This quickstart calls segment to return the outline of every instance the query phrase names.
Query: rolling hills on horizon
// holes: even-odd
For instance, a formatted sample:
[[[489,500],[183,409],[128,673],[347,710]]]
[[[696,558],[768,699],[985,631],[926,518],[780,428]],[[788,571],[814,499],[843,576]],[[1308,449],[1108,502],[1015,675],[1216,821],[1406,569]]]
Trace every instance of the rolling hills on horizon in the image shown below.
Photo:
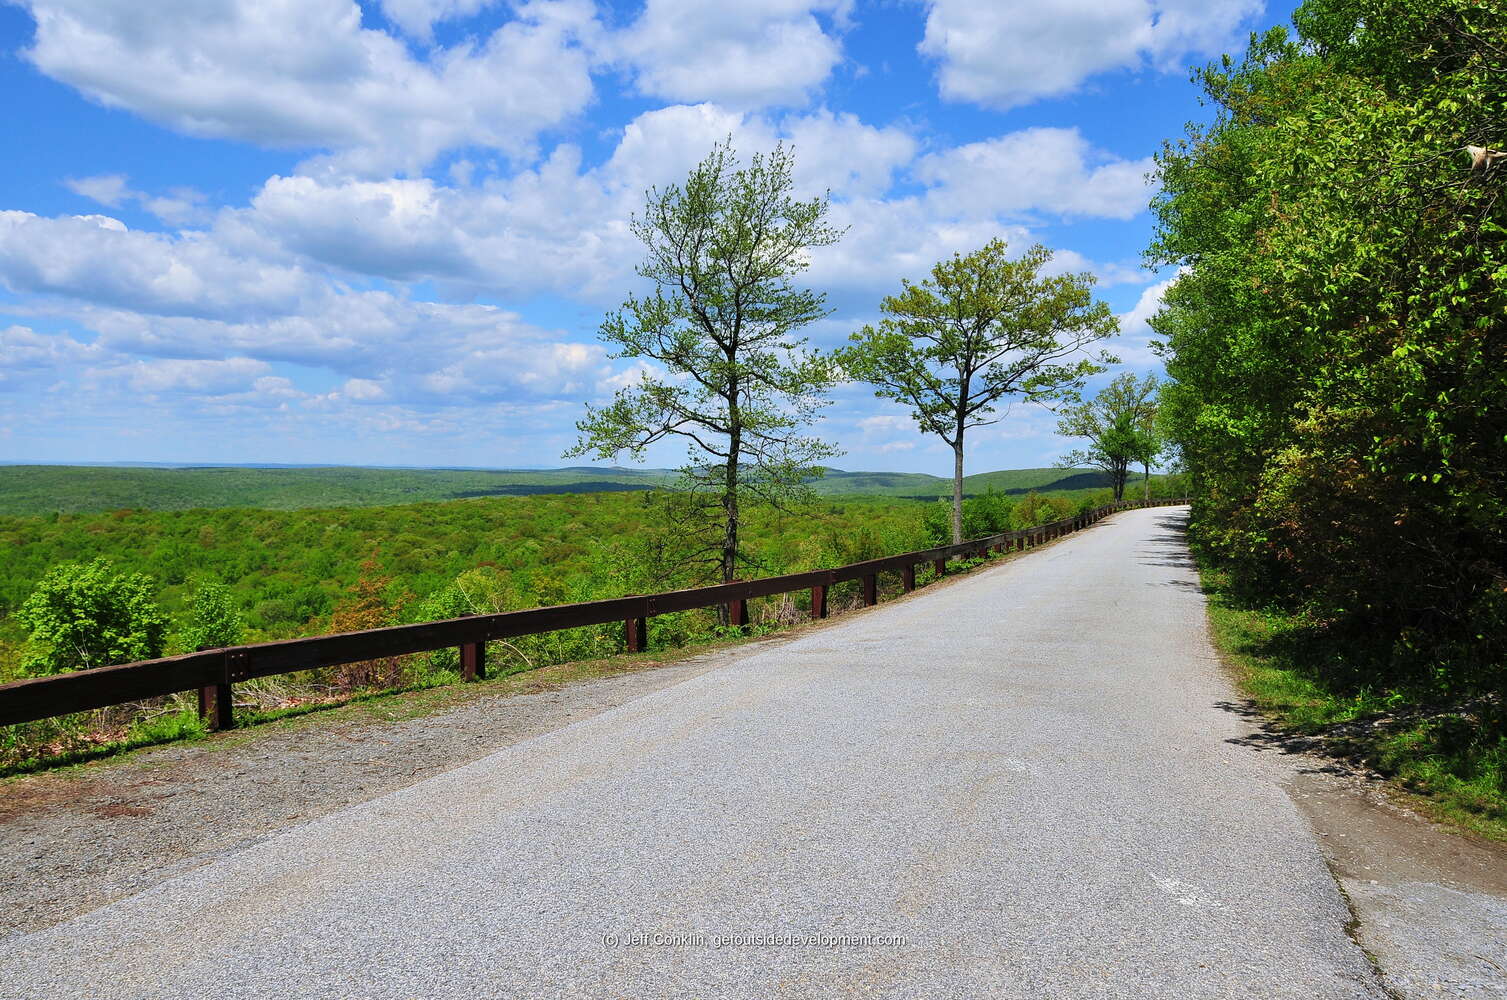
[[[496,496],[648,490],[674,482],[675,470],[585,466],[533,470],[330,466],[243,465],[203,466],[123,464],[115,465],[10,465],[0,465],[0,514],[14,516],[60,513],[88,513],[122,509],[175,510],[238,507],[273,509],[385,505]],[[921,473],[828,471],[812,485],[819,494],[829,496],[880,496],[921,499],[951,496],[951,479]],[[990,489],[1012,495],[1082,490],[1108,486],[1108,477],[1096,469],[1049,469],[985,471],[965,478],[965,492],[971,495]]]

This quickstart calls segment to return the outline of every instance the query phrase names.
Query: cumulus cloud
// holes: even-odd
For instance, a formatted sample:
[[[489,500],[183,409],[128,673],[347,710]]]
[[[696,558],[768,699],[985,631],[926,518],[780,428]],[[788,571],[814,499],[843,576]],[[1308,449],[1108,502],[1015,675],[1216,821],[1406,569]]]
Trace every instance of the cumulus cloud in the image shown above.
[[[28,212],[0,211],[0,283],[14,292],[53,294],[155,314],[215,317],[286,312],[317,287],[316,279],[298,266],[286,266],[234,254],[201,234],[175,236],[130,230],[118,220],[107,216],[41,217]]]
[[[1178,68],[1189,55],[1211,54],[1225,46],[1243,20],[1264,10],[1263,0],[1044,0],[1034,3],[1002,3],[997,0],[929,0],[925,34],[917,50],[938,61],[940,91],[945,98],[1007,108],[1073,92],[1095,73],[1150,65],[1161,70]]]
[[[590,0],[532,0],[514,7],[515,17],[485,37],[431,50],[426,59],[415,58],[397,36],[362,26],[361,8],[352,0],[181,0],[153,6],[152,17],[143,17],[139,4],[113,0],[28,0],[37,33],[25,56],[42,72],[111,107],[119,107],[188,134],[240,140],[273,147],[333,151],[339,168],[369,172],[422,167],[442,151],[464,145],[488,146],[512,154],[525,153],[538,133],[583,110],[593,95],[587,46],[599,29]],[[439,16],[461,5],[401,4],[398,15],[406,24],[419,24],[421,8]]]
[[[106,368],[96,368],[86,374],[96,379],[119,381],[134,392],[151,395],[166,394],[217,396],[249,391],[255,381],[271,369],[267,363],[246,356],[214,360],[160,359],[135,361]]]
[[[32,383],[49,381],[67,374],[80,367],[96,363],[106,354],[97,344],[86,343],[65,334],[46,334],[16,324],[0,331],[0,391],[14,391]]]
[[[641,93],[680,102],[712,101],[741,107],[804,104],[842,58],[840,42],[824,30],[814,11],[844,19],[851,0],[741,0],[733,14],[728,8],[701,0],[649,0],[636,21],[612,41],[618,56],[633,67]]]
[[[917,166],[917,176],[934,187],[929,197],[940,210],[954,214],[968,211],[1017,216],[1034,213],[1069,216],[1129,219],[1145,209],[1152,189],[1147,177],[1155,163],[1149,158],[1127,161],[1094,149],[1078,129],[1037,127],[927,155]]]
[[[493,4],[496,0],[381,0],[380,5],[385,17],[411,37],[427,42],[432,40],[434,26],[440,23],[466,18]]]
[[[806,196],[831,190],[836,198],[873,197],[887,190],[916,153],[917,139],[899,128],[867,126],[854,116],[822,110],[773,120],[704,104],[647,111],[628,123],[607,161],[587,169],[576,146],[562,145],[537,166],[477,184],[442,184],[430,178],[368,180],[306,175],[270,177],[246,209],[225,213],[217,227],[219,237],[236,245],[262,245],[267,253],[283,250],[352,273],[399,281],[432,280],[490,294],[558,293],[599,303],[621,297],[642,249],[627,227],[628,216],[642,209],[646,189],[681,180],[714,144],[730,135],[741,152],[769,149],[781,138],[796,145],[796,186]]]
[[[175,186],[165,194],[153,195],[131,188],[125,175],[111,174],[88,177],[64,179],[64,185],[75,193],[111,208],[117,208],[127,203],[134,202],[166,224],[176,226],[205,221],[209,218],[204,194],[191,187]]]
[[[109,207],[117,207],[131,194],[126,177],[120,173],[87,177],[66,179],[63,184],[75,193]]]

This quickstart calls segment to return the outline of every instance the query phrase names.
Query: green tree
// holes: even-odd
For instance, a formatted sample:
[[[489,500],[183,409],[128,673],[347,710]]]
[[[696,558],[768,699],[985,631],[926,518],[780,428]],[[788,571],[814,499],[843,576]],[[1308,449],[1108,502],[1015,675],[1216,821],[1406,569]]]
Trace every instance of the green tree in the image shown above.
[[[52,674],[161,657],[169,620],[155,602],[152,579],[144,574],[119,572],[107,559],[98,558],[88,563],[64,563],[52,568],[14,614],[38,646],[22,659],[22,671],[33,675]]]
[[[189,620],[183,631],[183,642],[188,649],[199,650],[233,646],[242,642],[244,637],[244,623],[231,598],[229,587],[217,582],[205,582],[198,586],[189,604]]]
[[[1004,240],[995,239],[979,250],[938,263],[918,285],[904,280],[901,293],[881,301],[882,320],[851,335],[852,344],[835,355],[849,378],[874,385],[876,395],[907,405],[923,433],[939,436],[954,452],[952,541],[962,541],[965,437],[970,430],[1002,420],[999,406],[1010,401],[1049,402],[1075,398],[1085,379],[1103,369],[1084,350],[1117,331],[1117,321],[1106,304],[1092,297],[1093,276],[1088,274],[1041,275],[1052,254],[1040,244],[1011,260]],[[1106,364],[1115,360],[1101,353],[1097,360]]]
[[[1498,706],[1507,676],[1507,414],[1507,161],[1493,156],[1507,146],[1507,10],[1473,0],[1309,0],[1294,13],[1295,38],[1279,28],[1254,40],[1242,59],[1225,58],[1197,75],[1215,117],[1158,155],[1157,235],[1150,261],[1183,269],[1152,325],[1162,340],[1170,384],[1162,403],[1195,492],[1193,538],[1244,589],[1307,611],[1349,649],[1385,649],[1366,685],[1414,686],[1431,694],[1496,690]]]
[[[741,168],[729,143],[720,144],[690,174],[685,184],[648,191],[644,213],[630,224],[648,252],[637,273],[654,283],[652,295],[632,296],[603,322],[599,334],[618,358],[647,359],[665,368],[666,376],[646,374],[577,424],[581,439],[566,457],[593,454],[606,459],[626,452],[641,460],[646,448],[663,439],[681,439],[689,449],[681,484],[692,501],[682,506],[697,558],[716,565],[724,582],[735,578],[745,557],[739,546],[743,504],[749,497],[779,505],[807,496],[806,484],[838,450],[799,431],[812,423],[833,380],[827,360],[807,352],[797,330],[828,314],[823,295],[792,285],[808,264],[808,251],[835,243],[842,233],[825,222],[829,207],[825,198],[802,201],[792,197],[792,153],[780,145]]]
[[[1156,403],[1159,381],[1154,374],[1139,380],[1133,373],[1126,372],[1117,376],[1091,400],[1072,405],[1060,415],[1057,432],[1063,436],[1088,438],[1088,445],[1065,454],[1058,464],[1065,468],[1088,466],[1099,468],[1110,474],[1114,500],[1122,500],[1131,463],[1140,463],[1144,467],[1149,497],[1149,475],[1160,448],[1155,430]]]

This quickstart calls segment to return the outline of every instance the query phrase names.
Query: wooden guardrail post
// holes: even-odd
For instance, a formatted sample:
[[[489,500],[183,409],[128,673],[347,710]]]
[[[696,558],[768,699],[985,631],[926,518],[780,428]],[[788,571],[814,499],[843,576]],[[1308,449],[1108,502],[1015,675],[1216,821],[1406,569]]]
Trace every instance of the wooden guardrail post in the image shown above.
[[[233,680],[244,671],[249,661],[249,655],[245,650],[230,649],[225,651],[222,680],[202,687],[199,692],[199,715],[206,722],[209,729],[216,731],[234,728],[233,701]]]
[[[464,643],[459,647],[461,674],[462,681],[475,681],[485,679],[486,675],[486,646],[484,642]]]
[[[633,617],[625,620],[625,642],[626,650],[631,653],[642,652],[647,649],[647,619],[643,617]]]
[[[199,691],[199,714],[210,730],[225,730],[233,727],[233,703],[231,686],[228,682],[204,686]]]
[[[945,575],[946,565],[946,558],[933,559],[933,566],[936,577],[941,578]]]
[[[904,592],[909,593],[915,589],[915,568],[913,564],[906,564],[901,570],[902,587]]]
[[[729,624],[736,627],[742,627],[748,625],[748,608],[746,599],[741,599],[728,602]]]
[[[866,606],[873,606],[878,603],[877,590],[877,574],[870,574],[862,577],[862,583],[863,601]]]
[[[824,583],[811,586],[811,617],[813,621],[828,618],[827,597],[827,587]]]

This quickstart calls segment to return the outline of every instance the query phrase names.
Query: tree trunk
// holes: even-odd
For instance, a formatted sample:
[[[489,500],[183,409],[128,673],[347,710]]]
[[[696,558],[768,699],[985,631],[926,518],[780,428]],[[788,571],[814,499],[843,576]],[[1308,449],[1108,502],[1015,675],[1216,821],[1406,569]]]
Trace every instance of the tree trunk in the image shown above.
[[[1114,500],[1117,502],[1123,499],[1127,473],[1127,462],[1115,460],[1111,471]]]
[[[1149,463],[1143,463],[1143,497],[1145,501],[1149,502],[1150,498],[1149,471]]]
[[[730,462],[723,497],[723,505],[725,518],[724,533],[720,563],[722,582],[733,582],[737,572],[737,563],[739,524],[739,506],[737,492],[736,471]]]
[[[953,504],[952,509],[952,538],[954,545],[963,541],[962,514],[964,463],[963,429],[960,425],[954,447]]]
[[[729,441],[730,446],[726,466],[722,504],[724,511],[724,533],[720,563],[721,575],[724,583],[733,581],[737,573],[737,564],[740,518],[738,487],[740,447],[740,429],[735,425]]]
[[[723,583],[732,582],[737,574],[740,519],[739,500],[739,462],[741,455],[741,415],[738,396],[738,382],[734,377],[727,392],[729,437],[722,503],[724,511],[724,532],[720,562],[721,575]],[[718,612],[720,625],[730,625],[728,605],[720,605]],[[729,365],[734,365],[735,352],[730,349],[727,353]]]

